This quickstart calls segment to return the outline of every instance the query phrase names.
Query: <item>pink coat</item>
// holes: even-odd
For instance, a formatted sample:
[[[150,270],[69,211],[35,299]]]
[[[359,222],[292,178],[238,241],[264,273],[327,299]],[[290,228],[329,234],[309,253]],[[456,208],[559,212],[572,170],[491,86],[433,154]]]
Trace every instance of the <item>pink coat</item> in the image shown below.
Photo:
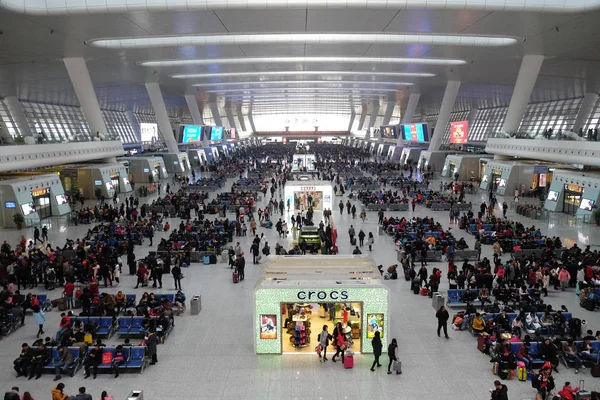
[[[569,272],[565,269],[561,269],[558,275],[558,277],[559,281],[564,282],[568,282],[570,279],[571,278]]]

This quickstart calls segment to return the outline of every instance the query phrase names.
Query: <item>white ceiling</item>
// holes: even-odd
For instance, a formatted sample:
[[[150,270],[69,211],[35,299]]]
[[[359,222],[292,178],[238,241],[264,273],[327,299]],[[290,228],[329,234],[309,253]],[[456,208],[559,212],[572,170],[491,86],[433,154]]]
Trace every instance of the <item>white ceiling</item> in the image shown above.
[[[344,75],[322,77],[329,80],[360,81],[411,82],[413,86],[380,84],[381,92],[367,92],[361,97],[386,96],[397,90],[399,101],[405,103],[410,91],[422,92],[420,109],[434,114],[439,106],[447,78],[462,80],[458,101],[461,108],[505,105],[509,101],[523,54],[534,53],[547,55],[531,99],[537,101],[583,96],[588,91],[600,92],[600,39],[596,28],[600,10],[581,13],[551,13],[418,9],[308,9],[221,9],[210,11],[135,12],[117,14],[43,16],[22,14],[4,11],[0,12],[0,97],[16,95],[25,100],[77,105],[77,100],[62,61],[63,57],[85,57],[102,107],[114,109],[141,108],[150,106],[144,83],[148,81],[160,81],[167,106],[180,111],[187,108],[183,94],[195,90],[199,99],[205,98],[201,91],[231,89],[231,85],[191,88],[196,83],[240,82],[264,80],[265,84],[249,86],[245,94],[253,88],[269,88],[269,81],[301,79],[313,81],[319,76],[243,76],[195,79],[173,79],[168,76],[175,74],[284,71],[345,71]],[[164,48],[113,50],[93,47],[84,43],[90,39],[188,34],[205,35],[251,33],[362,33],[410,33],[480,35],[497,35],[523,38],[519,44],[505,47],[477,47],[355,43],[351,44],[260,44],[168,47]],[[457,66],[404,64],[300,63],[220,64],[151,68],[136,65],[139,61],[195,58],[282,57],[286,56],[421,57],[464,59],[468,64]],[[429,72],[437,75],[433,78],[345,75],[352,71],[399,72]],[[281,97],[275,95],[256,102],[255,111],[262,105],[276,104],[295,95],[280,91]],[[223,96],[235,102],[241,101],[241,92],[224,92]],[[327,100],[320,97],[311,101],[316,105]],[[365,83],[341,86],[374,87]],[[350,100],[334,98],[349,106]],[[360,96],[353,96],[353,103],[360,102]],[[303,87],[299,82],[288,87]],[[307,100],[303,98],[296,104],[304,104]],[[295,103],[287,101],[292,110]]]

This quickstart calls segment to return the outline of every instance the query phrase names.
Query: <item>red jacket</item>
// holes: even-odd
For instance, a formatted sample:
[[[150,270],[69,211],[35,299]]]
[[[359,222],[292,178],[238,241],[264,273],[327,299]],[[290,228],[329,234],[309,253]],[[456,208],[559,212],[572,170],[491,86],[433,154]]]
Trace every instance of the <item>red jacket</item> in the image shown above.
[[[558,393],[563,399],[568,400],[574,400],[575,398],[574,394],[578,392],[580,388],[572,388],[569,386],[564,386],[562,390]]]

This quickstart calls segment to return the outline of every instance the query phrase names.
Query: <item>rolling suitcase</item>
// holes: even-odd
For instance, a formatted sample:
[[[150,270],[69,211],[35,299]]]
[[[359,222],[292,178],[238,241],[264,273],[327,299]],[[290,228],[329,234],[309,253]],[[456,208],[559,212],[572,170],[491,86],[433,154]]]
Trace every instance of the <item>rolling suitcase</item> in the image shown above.
[[[206,255],[203,258],[203,264],[205,265],[209,265],[210,263],[210,256]]]
[[[351,240],[351,245],[354,246],[356,245],[356,239],[354,236]]]
[[[590,368],[591,375],[594,377],[600,377],[600,363],[594,363]]]
[[[496,361],[493,365],[493,371],[492,371],[494,375],[498,375],[499,367],[499,363],[497,362]]]
[[[429,292],[430,291],[426,288],[421,288],[420,294],[422,295],[420,296],[428,296]]]
[[[477,348],[480,352],[484,353],[487,339],[487,335],[479,334],[477,340]]]
[[[234,284],[237,284],[239,281],[239,275],[237,271],[234,271],[232,274],[232,279]]]
[[[344,367],[345,369],[349,369],[353,368],[354,364],[354,354],[352,351],[348,350],[349,351],[346,351],[344,359]]]
[[[519,381],[526,381],[527,379],[527,372],[526,368],[518,367],[517,370],[517,377]]]

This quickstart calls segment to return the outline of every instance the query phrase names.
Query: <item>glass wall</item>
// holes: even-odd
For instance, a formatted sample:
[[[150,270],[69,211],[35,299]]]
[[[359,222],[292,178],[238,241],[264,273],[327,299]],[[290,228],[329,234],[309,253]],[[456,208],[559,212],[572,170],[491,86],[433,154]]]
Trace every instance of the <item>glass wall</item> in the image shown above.
[[[20,135],[18,128],[15,122],[9,112],[4,100],[0,100],[0,117],[3,121],[9,134],[14,138]]]
[[[107,129],[109,134],[119,137],[124,144],[137,143],[139,142],[134,131],[128,116],[126,112],[107,110],[102,110]]]

